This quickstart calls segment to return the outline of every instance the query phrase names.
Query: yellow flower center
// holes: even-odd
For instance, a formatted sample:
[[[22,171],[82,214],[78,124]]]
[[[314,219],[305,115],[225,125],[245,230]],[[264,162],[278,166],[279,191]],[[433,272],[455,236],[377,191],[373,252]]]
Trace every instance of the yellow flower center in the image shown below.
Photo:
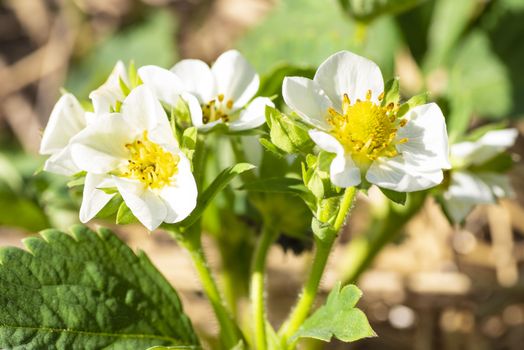
[[[393,157],[399,154],[395,145],[407,142],[407,138],[396,140],[398,128],[406,126],[407,120],[397,118],[398,105],[391,103],[386,106],[382,106],[371,101],[371,90],[368,90],[365,101],[359,100],[352,104],[347,94],[344,94],[342,104],[342,114],[331,108],[328,111],[329,115],[326,119],[332,128],[331,132],[334,137],[344,146],[346,151],[352,155],[353,160],[362,165],[368,165],[373,161],[380,157]],[[383,93],[377,98],[382,101]]]
[[[229,122],[231,115],[231,111],[233,107],[234,101],[230,99],[225,101],[223,94],[219,94],[216,99],[214,99],[207,103],[202,105],[203,117],[203,123],[206,124],[217,120],[221,120],[224,122]]]
[[[127,168],[124,172],[123,177],[139,180],[151,189],[160,189],[172,183],[172,178],[178,171],[177,167],[180,160],[179,156],[166,151],[159,145],[149,140],[147,131],[144,131],[142,137],[124,146],[129,150],[129,158]]]

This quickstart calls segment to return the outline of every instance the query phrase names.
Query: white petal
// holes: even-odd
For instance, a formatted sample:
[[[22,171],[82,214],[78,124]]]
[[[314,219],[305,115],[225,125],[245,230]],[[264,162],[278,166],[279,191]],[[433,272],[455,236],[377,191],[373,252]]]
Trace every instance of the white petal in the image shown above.
[[[188,105],[190,116],[193,126],[200,128],[203,124],[203,115],[202,108],[200,103],[196,97],[189,93],[183,93],[181,96],[182,98]]]
[[[193,59],[186,59],[177,63],[171,70],[174,73],[183,81],[186,91],[194,95],[198,98],[200,103],[206,103],[212,100],[217,95],[215,78],[214,77],[209,66],[201,60]]]
[[[422,166],[424,167],[449,169],[451,166],[449,162],[448,136],[444,117],[439,107],[434,103],[430,103],[413,108],[406,114],[405,119],[409,121],[404,127],[400,128],[397,135],[397,139],[407,138],[408,142],[397,146],[398,150],[402,153],[406,152]]]
[[[59,151],[66,147],[72,137],[82,130],[86,124],[85,113],[79,102],[73,95],[68,93],[63,95],[56,103],[52,111],[46,128],[43,134],[40,149],[40,154],[51,154]]]
[[[357,99],[365,100],[368,90],[372,91],[372,101],[377,102],[379,95],[384,91],[384,82],[379,67],[373,62],[361,56],[352,53],[348,51],[342,51],[332,55],[320,65],[315,75],[314,79],[330,98],[337,110],[341,109],[343,94],[347,93],[353,103]]]
[[[44,170],[53,173],[67,176],[71,176],[81,171],[78,167],[74,162],[71,153],[71,147],[66,147],[58,152],[54,154],[45,162],[44,166]]]
[[[83,224],[94,218],[99,211],[103,209],[106,204],[110,201],[114,194],[108,194],[97,188],[105,188],[114,187],[114,184],[109,176],[103,175],[96,175],[88,172],[85,179],[82,204],[80,210],[80,220]]]
[[[190,168],[190,163],[184,155],[180,153],[180,161],[178,165],[178,172],[174,179],[174,186],[171,186],[163,188],[160,193],[161,198],[163,199],[167,209],[167,215],[164,221],[168,223],[175,223],[184,219],[192,212],[196,205],[197,197],[198,193],[196,184]]]
[[[122,165],[128,157],[129,153],[124,144],[132,142],[140,135],[140,131],[131,127],[123,118],[120,114],[106,114],[98,116],[96,120],[71,140],[71,151],[72,157],[75,163],[80,169],[97,174],[104,174],[116,169]]]
[[[239,118],[229,123],[230,130],[236,131],[245,130],[249,129],[256,128],[265,123],[265,112],[266,106],[274,107],[274,103],[268,98],[264,97],[258,97],[251,101],[247,107],[240,112]]]
[[[224,94],[225,100],[233,99],[233,111],[242,107],[256,94],[259,87],[259,77],[254,69],[238,51],[234,50],[229,50],[218,57],[211,69],[216,81],[218,94]]]
[[[464,171],[455,171],[451,173],[451,180],[450,185],[445,193],[445,198],[458,198],[464,201],[467,200],[475,204],[488,203],[494,203],[494,198],[488,185],[479,178],[471,173]]]
[[[121,110],[124,119],[137,130],[149,131],[149,139],[160,144],[171,144],[176,143],[170,127],[168,118],[162,106],[147,86],[141,85],[134,89],[123,102]]]
[[[184,85],[181,79],[171,71],[157,66],[149,65],[150,66],[145,66],[138,69],[138,74],[143,82],[153,93],[158,99],[174,107],[178,101],[180,95],[184,90]]]
[[[330,127],[326,121],[327,111],[332,104],[328,97],[316,82],[310,79],[299,77],[286,77],[283,82],[282,93],[284,100],[289,107],[293,110],[309,124],[328,131]]]
[[[367,172],[366,179],[370,182],[380,187],[390,189],[399,192],[410,192],[424,190],[435,186],[441,183],[443,179],[443,173],[441,169],[425,169],[418,166],[415,161],[406,156],[399,156],[392,158],[382,157],[372,163]]]
[[[331,153],[336,153],[336,156],[333,160],[330,166],[330,177],[333,184],[344,188],[358,185],[361,181],[361,175],[360,170],[354,163],[350,155],[345,153],[343,146],[332,136],[324,132],[314,130],[310,130],[309,134],[313,141],[322,149]]]
[[[125,67],[122,61],[118,61],[105,83],[95,90],[90,93],[89,97],[92,101],[95,113],[107,113],[111,111],[111,108],[115,108],[117,101],[122,101],[125,97],[120,85],[120,78],[129,86],[129,81]]]
[[[474,142],[463,142],[452,145],[451,150],[451,154],[454,162],[459,166],[478,165],[482,164],[513,145],[518,137],[518,129],[504,129],[500,130],[489,131],[478,140]]]
[[[148,230],[152,231],[158,227],[165,219],[167,214],[167,209],[162,199],[138,181],[130,180],[123,178],[113,177],[117,187],[124,201],[134,215]]]

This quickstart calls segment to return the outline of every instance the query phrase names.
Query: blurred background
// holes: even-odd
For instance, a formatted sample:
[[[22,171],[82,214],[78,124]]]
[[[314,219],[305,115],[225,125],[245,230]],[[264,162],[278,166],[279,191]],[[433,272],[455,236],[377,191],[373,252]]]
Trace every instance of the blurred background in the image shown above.
[[[452,141],[457,140],[470,129],[492,123],[515,127],[524,134],[524,0],[103,0],[0,0],[0,245],[21,245],[19,240],[49,226],[65,229],[77,221],[80,193],[67,189],[65,178],[38,172],[44,160],[38,154],[41,132],[62,88],[73,93],[81,100],[87,100],[88,93],[103,82],[117,60],[135,61],[136,65],[155,64],[169,68],[180,58],[200,58],[210,63],[222,52],[232,47],[240,50],[261,74],[263,91],[279,94],[281,79],[287,74],[311,75],[317,65],[332,53],[346,48],[378,62],[386,79],[399,75],[402,95],[407,97],[428,90],[445,112]],[[357,282],[365,295],[359,305],[364,309],[379,337],[351,344],[331,343],[328,348],[443,350],[524,349],[524,162],[524,142],[521,136],[511,150],[515,164],[510,174],[516,197],[475,209],[463,227],[450,225],[433,199],[426,200],[420,212],[399,228],[392,244],[387,245]],[[144,249],[182,294],[186,309],[201,334],[213,334],[218,328],[209,322],[211,312],[201,293],[188,258],[162,233],[150,236],[137,226],[118,230],[130,245]],[[297,254],[274,246],[269,264],[270,319],[277,326],[289,311],[308,265],[308,253]],[[376,196],[361,197],[349,226],[344,231],[323,283],[324,293],[345,276],[351,260],[346,245],[366,234],[373,222],[370,216]],[[212,262],[219,264],[214,244],[207,242]]]

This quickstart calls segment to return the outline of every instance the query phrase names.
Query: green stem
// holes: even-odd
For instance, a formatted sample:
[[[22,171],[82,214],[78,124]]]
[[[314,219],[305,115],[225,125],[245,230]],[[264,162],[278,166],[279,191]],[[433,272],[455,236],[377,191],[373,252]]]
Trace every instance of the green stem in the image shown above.
[[[175,235],[178,242],[188,250],[206,295],[210,302],[221,328],[221,337],[226,348],[229,349],[233,348],[242,338],[242,337],[238,328],[224,305],[223,301],[206,259],[201,242],[200,237],[196,239],[180,239],[180,236]]]
[[[387,214],[375,217],[370,226],[368,232],[352,240],[347,246],[345,255],[349,257],[350,261],[348,268],[344,273],[343,283],[344,285],[356,282],[362,273],[374,260],[383,247],[395,239],[402,231],[405,225],[413,216],[419,212],[427,196],[427,192],[418,192],[408,194],[408,199],[404,207],[399,207],[398,205],[390,204]]]
[[[266,319],[264,297],[264,275],[268,251],[274,241],[278,235],[278,231],[271,227],[265,225],[256,247],[254,255],[251,276],[251,282],[250,295],[252,306],[255,342],[257,350],[267,350],[266,335]]]
[[[298,329],[307,317],[315,300],[321,279],[323,274],[332,248],[338,232],[344,223],[345,218],[354,200],[356,193],[356,189],[352,187],[346,189],[341,202],[338,213],[335,220],[333,233],[322,240],[316,239],[317,246],[310,273],[304,287],[299,300],[296,306],[293,310],[290,316],[279,331],[283,345],[287,348],[287,344],[289,339]],[[294,348],[294,344],[289,347]]]

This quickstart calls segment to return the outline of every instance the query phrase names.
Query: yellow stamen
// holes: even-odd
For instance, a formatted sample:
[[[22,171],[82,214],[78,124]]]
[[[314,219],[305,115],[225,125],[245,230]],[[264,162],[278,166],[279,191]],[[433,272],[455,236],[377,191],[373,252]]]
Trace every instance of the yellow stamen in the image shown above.
[[[125,146],[129,152],[129,158],[127,168],[121,176],[138,180],[151,189],[159,189],[172,184],[172,178],[178,171],[178,164],[180,160],[179,156],[165,150],[159,145],[149,140],[147,131],[145,131],[140,139],[138,139],[132,143],[126,144]]]
[[[399,120],[397,117],[397,110],[393,102],[384,107],[372,101],[372,91],[368,90],[364,101],[357,99],[355,104],[351,105],[348,94],[343,94],[342,105],[342,113],[332,108],[328,108],[326,120],[332,127],[331,134],[336,137],[353,159],[360,166],[368,166],[373,161],[380,157],[394,157],[398,155],[397,145],[408,142],[407,138],[398,139],[397,134],[399,127],[405,126],[407,122],[405,119]],[[383,99],[383,94],[380,94],[379,100]]]
[[[218,101],[221,102],[224,100],[224,95],[223,94],[219,94],[218,97]]]
[[[228,109],[232,109],[233,107],[233,102],[234,104],[233,99],[232,101],[231,99],[227,101],[226,106]]]

